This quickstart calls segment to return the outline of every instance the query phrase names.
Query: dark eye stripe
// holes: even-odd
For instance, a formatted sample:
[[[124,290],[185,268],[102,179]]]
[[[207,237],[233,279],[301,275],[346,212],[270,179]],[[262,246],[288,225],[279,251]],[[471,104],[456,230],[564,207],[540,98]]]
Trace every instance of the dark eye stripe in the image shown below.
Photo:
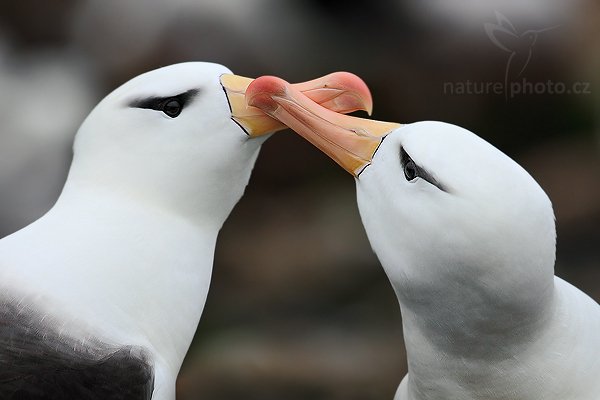
[[[162,110],[166,102],[170,100],[175,99],[179,101],[182,106],[184,106],[190,101],[199,93],[199,89],[192,89],[182,93],[174,96],[164,97],[150,97],[139,99],[134,100],[129,103],[129,107],[136,108],[140,108],[158,110]]]
[[[415,166],[417,172],[417,176],[421,178],[445,192],[449,192],[444,188],[446,187],[439,182],[428,172],[425,169],[418,165],[416,163],[408,154],[401,146],[400,153],[400,159],[403,170],[406,164],[406,163],[412,160]]]

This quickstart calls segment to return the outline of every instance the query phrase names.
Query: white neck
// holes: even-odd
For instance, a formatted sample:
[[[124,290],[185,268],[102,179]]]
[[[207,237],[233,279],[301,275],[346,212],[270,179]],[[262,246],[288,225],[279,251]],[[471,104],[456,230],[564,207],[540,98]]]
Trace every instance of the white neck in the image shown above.
[[[549,321],[551,306],[540,308],[537,313],[526,309],[519,309],[517,304],[501,304],[479,288],[470,293],[461,293],[465,289],[455,286],[455,290],[441,290],[422,295],[431,297],[430,301],[419,299],[414,302],[400,301],[402,314],[404,337],[409,369],[408,388],[410,395],[406,399],[425,400],[458,398],[467,400],[481,398],[474,395],[486,386],[491,392],[502,393],[515,382],[508,379],[504,381],[498,379],[498,370],[508,371],[519,365],[518,358],[535,339],[536,333]],[[553,302],[550,294],[549,305]]]
[[[26,280],[19,287],[25,287],[34,295],[54,307],[60,307],[64,314],[86,318],[82,323],[104,334],[100,339],[115,344],[132,344],[146,346],[158,356],[172,374],[176,374],[194,334],[206,300],[212,270],[214,247],[220,225],[212,221],[204,225],[198,220],[191,222],[181,216],[98,187],[79,185],[68,182],[57,204],[40,220],[0,242],[0,258],[5,279]]]
[[[600,325],[597,308],[589,298],[563,281],[554,278],[546,290],[540,291],[531,290],[526,296],[537,301],[526,302],[523,297],[505,297],[495,290],[487,290],[486,286],[461,285],[459,281],[445,281],[443,286],[429,292],[425,286],[412,291],[396,288],[402,312],[404,336],[408,359],[409,373],[399,388],[396,399],[409,400],[442,400],[451,399],[472,400],[479,399],[508,400],[545,398],[555,400],[567,398],[579,387],[589,390],[593,375],[600,372],[596,360],[599,354],[585,355],[585,350],[575,357],[579,367],[585,366],[575,375],[565,374],[565,365],[570,365],[578,340],[591,341]],[[589,309],[587,318],[597,318],[594,324],[583,325],[571,311],[574,307],[577,302],[577,310]],[[581,370],[593,371],[587,377]],[[584,333],[581,326],[586,326]]]
[[[467,354],[471,357],[480,357],[497,356],[496,352],[490,355],[490,345],[503,339],[504,351],[512,351],[505,346],[517,346],[522,342],[526,342],[537,329],[539,324],[544,323],[553,298],[553,283],[551,274],[547,279],[539,278],[539,282],[529,282],[514,273],[526,267],[512,268],[513,272],[508,271],[496,274],[489,272],[490,268],[470,268],[465,266],[431,267],[421,265],[417,268],[433,271],[432,275],[419,275],[394,282],[404,319],[406,324],[410,324],[411,331],[416,330],[429,339],[435,348],[448,354],[457,353],[461,355]]]
[[[251,151],[243,151],[236,163],[218,171],[201,168],[191,162],[174,169],[169,165],[175,162],[171,159],[151,161],[144,160],[135,162],[130,160],[112,161],[109,155],[102,159],[96,154],[85,149],[75,152],[69,175],[58,204],[78,198],[80,192],[88,192],[116,198],[120,201],[133,204],[137,208],[147,208],[171,213],[203,227],[211,226],[218,231],[241,196],[248,182],[254,161],[257,157],[259,148],[253,143],[242,142]]]

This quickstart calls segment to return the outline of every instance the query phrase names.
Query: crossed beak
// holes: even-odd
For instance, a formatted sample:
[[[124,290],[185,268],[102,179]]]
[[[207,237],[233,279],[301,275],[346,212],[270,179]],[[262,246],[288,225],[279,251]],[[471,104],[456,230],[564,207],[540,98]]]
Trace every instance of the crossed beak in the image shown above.
[[[333,107],[329,109],[315,101],[296,87],[281,79],[270,76],[264,76],[254,80],[246,89],[246,99],[249,105],[258,109],[288,126],[329,156],[347,171],[356,177],[370,164],[373,157],[386,135],[400,126],[400,124],[366,119],[349,116],[338,113]]]
[[[314,80],[290,85],[296,91],[301,93],[313,102],[335,113],[348,113],[359,110],[363,110],[370,114],[372,110],[372,97],[366,84],[355,75],[345,72],[336,72]],[[247,100],[246,91],[254,79],[230,74],[223,74],[220,80],[226,94],[230,107],[232,118],[251,138],[272,133],[286,128],[285,124],[266,114],[260,109],[249,104]]]

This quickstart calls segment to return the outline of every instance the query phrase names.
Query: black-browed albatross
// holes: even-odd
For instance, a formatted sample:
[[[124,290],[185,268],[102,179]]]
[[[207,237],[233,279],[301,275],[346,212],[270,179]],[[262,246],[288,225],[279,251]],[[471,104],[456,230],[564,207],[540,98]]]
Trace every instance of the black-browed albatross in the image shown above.
[[[271,76],[255,79],[246,92],[248,101],[292,128],[327,154],[356,178],[357,198],[360,214],[370,242],[393,286],[401,308],[409,371],[397,390],[395,400],[600,400],[600,306],[583,292],[554,275],[556,233],[552,205],[546,194],[527,172],[499,150],[466,129],[442,122],[421,122],[405,125],[361,119],[329,112],[280,79]]]
[[[174,399],[176,377],[202,313],[208,289],[218,231],[243,192],[266,134],[285,127],[247,104],[242,96],[251,79],[237,76],[221,65],[195,62],[172,65],[136,77],[115,90],[97,105],[78,130],[74,146],[74,157],[64,189],[54,207],[39,220],[0,241],[0,399],[82,400],[87,399]],[[297,86],[307,95],[337,112],[371,108],[369,91],[361,80],[348,73],[336,73]]]

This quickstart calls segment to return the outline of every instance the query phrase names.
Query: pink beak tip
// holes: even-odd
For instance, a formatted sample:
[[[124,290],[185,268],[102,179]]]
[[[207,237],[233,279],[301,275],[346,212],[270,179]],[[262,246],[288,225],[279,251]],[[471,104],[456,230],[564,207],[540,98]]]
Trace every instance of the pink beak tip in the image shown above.
[[[352,73],[344,71],[340,71],[333,74],[338,82],[345,87],[356,96],[357,106],[356,108],[366,111],[370,115],[372,114],[373,102],[371,93],[366,83],[358,76]]]
[[[263,76],[255,79],[247,88],[246,93],[247,104],[258,108],[267,113],[276,109],[278,105],[273,98],[275,96],[282,96],[285,94],[288,83],[282,79],[274,76]]]

